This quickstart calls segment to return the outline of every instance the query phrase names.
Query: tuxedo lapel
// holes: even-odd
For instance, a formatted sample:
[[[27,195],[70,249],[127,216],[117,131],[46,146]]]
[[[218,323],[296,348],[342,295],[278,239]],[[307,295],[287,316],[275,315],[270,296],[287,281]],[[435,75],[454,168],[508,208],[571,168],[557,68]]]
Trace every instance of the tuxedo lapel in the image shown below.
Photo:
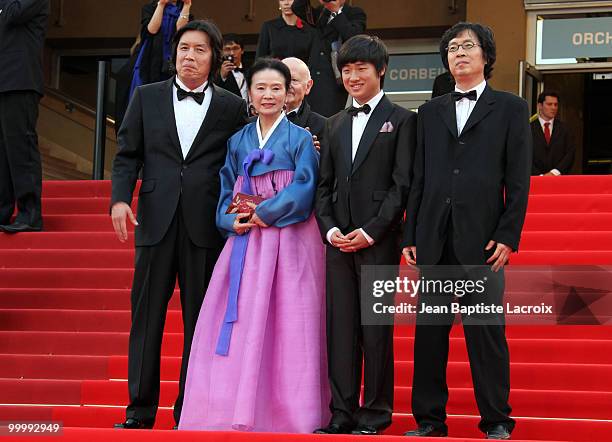
[[[381,128],[392,112],[393,108],[392,104],[385,95],[376,107],[368,121],[358,147],[352,167],[352,175],[358,169],[365,160],[375,139],[378,135]]]
[[[338,127],[339,140],[339,144],[341,151],[341,156],[344,160],[345,168],[346,166],[347,175],[350,175],[352,164],[352,119],[346,111],[342,111]]]
[[[445,124],[451,133],[455,138],[458,138],[457,126],[456,111],[455,101],[452,98],[450,93],[441,98],[439,103],[438,110]]]
[[[465,125],[461,133],[464,134],[467,132],[488,115],[492,111],[493,107],[492,105],[495,103],[494,95],[492,89],[487,85],[481,96],[478,100]]]
[[[160,84],[158,89],[159,95],[158,101],[160,108],[160,112],[170,135],[170,137],[174,146],[181,157],[183,156],[178,135],[174,110],[173,99],[174,90],[173,85],[173,78]]]
[[[204,140],[205,135],[211,131],[215,126],[220,117],[224,114],[227,103],[220,90],[220,88],[214,88],[214,84],[210,84],[209,87],[213,94],[209,108],[191,147],[185,159],[187,160],[195,154],[194,151],[198,150],[198,149]]]

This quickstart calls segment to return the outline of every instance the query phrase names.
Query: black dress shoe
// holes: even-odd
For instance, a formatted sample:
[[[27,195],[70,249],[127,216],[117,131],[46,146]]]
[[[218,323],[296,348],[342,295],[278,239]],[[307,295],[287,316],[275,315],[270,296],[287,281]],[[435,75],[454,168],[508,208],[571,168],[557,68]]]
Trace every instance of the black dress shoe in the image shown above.
[[[375,427],[363,425],[359,425],[353,430],[352,430],[351,434],[356,435],[377,435],[378,431]]]
[[[42,230],[42,224],[35,225],[31,225],[19,222],[14,222],[13,224],[7,225],[0,225],[0,230],[10,234],[24,232],[36,232]]]
[[[317,434],[351,434],[351,429],[345,426],[340,425],[340,424],[333,423],[325,427],[317,429],[312,433]]]
[[[153,424],[148,424],[140,420],[132,418],[128,418],[124,421],[126,422],[114,424],[114,428],[121,429],[149,429],[153,428]]]
[[[505,440],[510,440],[510,433],[506,427],[502,424],[498,424],[493,427],[486,432],[486,439]]]
[[[424,426],[420,426],[416,429],[404,433],[404,436],[419,437],[447,437],[447,431],[443,429],[437,429],[431,425],[426,425]]]

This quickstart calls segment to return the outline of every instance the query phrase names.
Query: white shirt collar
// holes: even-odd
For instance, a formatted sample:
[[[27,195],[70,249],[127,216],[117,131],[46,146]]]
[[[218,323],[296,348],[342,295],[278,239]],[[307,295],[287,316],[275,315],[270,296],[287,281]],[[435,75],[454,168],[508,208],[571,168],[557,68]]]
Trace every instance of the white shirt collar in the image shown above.
[[[367,104],[369,105],[371,110],[370,114],[372,113],[378,104],[380,102],[384,95],[384,91],[381,89],[375,96],[366,103]],[[361,105],[353,98],[352,102],[354,107],[360,107],[363,105]]]
[[[259,117],[256,122],[256,126],[259,143],[259,149],[263,149],[271,136],[274,132],[277,127],[285,118],[285,113],[281,111],[281,113],[270,129],[267,133],[265,137],[266,138],[262,137],[262,133],[261,131]]]
[[[479,99],[487,85],[487,83],[485,79],[484,81],[479,84],[474,88],[470,89],[471,90],[476,90],[477,96],[477,100]],[[455,89],[455,91],[462,93],[465,93],[470,91],[465,91],[461,90],[456,84]]]
[[[542,127],[544,127],[544,124],[548,122],[552,126],[554,122],[554,118],[550,120],[548,120],[544,119],[538,112],[538,118]]]
[[[295,108],[290,110],[288,109],[286,112],[287,115],[291,113],[291,112],[295,112],[298,113],[298,111],[299,111],[301,107],[303,102],[299,102],[301,103]]]
[[[204,91],[204,90],[207,85],[208,81],[206,81],[201,85],[195,89],[192,90],[185,86],[183,82],[179,79],[178,74],[175,78],[176,84],[182,89],[186,91],[199,93],[200,92]]]

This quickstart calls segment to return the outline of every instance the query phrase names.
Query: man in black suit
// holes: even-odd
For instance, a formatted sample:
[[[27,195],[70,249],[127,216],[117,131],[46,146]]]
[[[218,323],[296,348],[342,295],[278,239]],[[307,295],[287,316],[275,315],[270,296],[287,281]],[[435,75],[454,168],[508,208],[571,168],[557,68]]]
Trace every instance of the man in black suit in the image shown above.
[[[550,91],[544,91],[538,97],[538,118],[530,124],[533,138],[533,154],[532,175],[557,176],[570,173],[573,165],[575,153],[575,146],[568,128],[557,116],[560,101],[557,93]]]
[[[503,301],[503,268],[512,252],[517,251],[527,206],[532,151],[526,102],[511,94],[493,90],[485,81],[490,77],[496,56],[493,34],[489,28],[478,24],[458,23],[445,33],[440,44],[440,52],[444,63],[456,81],[455,92],[431,100],[419,109],[414,177],[407,205],[403,252],[407,262],[450,271],[445,277],[451,279],[458,275],[455,270],[440,266],[477,265],[479,270],[500,285],[487,284],[486,300],[499,306]],[[464,317],[464,330],[477,403],[481,416],[479,427],[489,439],[508,439],[514,426],[509,403],[509,357],[502,314],[491,315],[483,324],[473,324]],[[408,432],[408,436],[447,436],[445,407],[448,397],[446,374],[450,332],[455,314],[437,315],[435,325],[428,324],[429,316],[418,314],[415,335],[412,410],[419,428]],[[462,296],[459,301],[462,305],[485,300],[476,296]],[[425,302],[435,298],[419,294],[419,311]],[[450,304],[452,296],[437,295],[437,299]]]
[[[295,0],[291,8],[297,16],[315,28],[317,36],[313,43],[309,60],[309,67],[314,79],[314,85],[308,100],[314,111],[328,117],[345,108],[347,100],[347,92],[342,86],[342,79],[336,64],[337,54],[343,43],[353,36],[363,33],[366,28],[366,14],[361,8],[347,5],[345,0],[334,0],[327,2],[319,0],[320,6],[313,8],[308,0]]]
[[[416,136],[416,114],[394,104],[386,97],[382,89],[389,58],[386,46],[377,38],[360,34],[348,40],[341,49],[338,58],[338,67],[342,73],[344,86],[353,99],[353,106],[335,115],[327,121],[321,154],[319,183],[317,192],[316,215],[320,230],[326,244],[327,343],[329,376],[332,393],[331,409],[332,417],[328,426],[314,432],[330,434],[375,434],[390,425],[393,411],[393,325],[366,325],[361,315],[361,267],[365,265],[398,265],[401,257],[400,243],[402,218],[410,183]],[[362,370],[364,360],[364,404],[359,405]]]
[[[42,169],[36,129],[39,102],[44,91],[42,61],[42,54],[49,13],[49,0],[0,0],[0,231],[11,233],[42,230],[41,198],[42,184]],[[18,213],[12,224],[11,220],[16,203]]]
[[[227,34],[223,36],[223,62],[220,67],[219,74],[215,79],[215,84],[225,89],[242,98],[248,102],[248,88],[246,83],[245,70],[241,60],[244,53],[244,45],[241,37],[236,34]]]
[[[125,422],[115,426],[121,428],[151,428],[154,424],[159,398],[161,344],[168,302],[172,295],[177,277],[179,282],[184,329],[184,345],[178,396],[174,409],[175,422],[179,422],[191,342],[204,295],[223,242],[214,222],[220,189],[219,171],[225,160],[227,139],[246,122],[246,109],[244,101],[230,93],[209,83],[209,74],[220,66],[222,38],[215,25],[207,21],[192,21],[175,34],[173,60],[178,74],[169,80],[140,87],[135,91],[118,134],[119,150],[113,164],[111,213],[114,228],[121,242],[127,240],[126,219],[135,224],[135,268],[131,299],[132,303],[132,324],[129,343],[128,380],[130,399]],[[130,208],[134,188],[141,168],[143,174],[138,203],[138,215],[136,220]]]
[[[305,99],[309,94],[313,85],[313,81],[307,66],[301,59],[292,57],[282,60],[290,69],[292,79],[290,87],[287,94],[286,105],[287,118],[293,123],[310,131],[313,135],[314,140],[321,143],[325,124],[327,119],[319,114],[311,110],[310,106]]]

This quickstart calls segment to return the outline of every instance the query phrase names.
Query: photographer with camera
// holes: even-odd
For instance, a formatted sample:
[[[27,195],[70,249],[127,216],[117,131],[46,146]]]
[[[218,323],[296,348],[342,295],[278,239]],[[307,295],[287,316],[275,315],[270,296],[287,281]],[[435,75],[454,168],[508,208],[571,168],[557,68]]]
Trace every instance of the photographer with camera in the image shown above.
[[[215,84],[233,93],[248,102],[248,90],[244,73],[244,69],[242,63],[242,57],[244,53],[244,45],[241,37],[236,34],[227,34],[223,36],[223,62],[220,69],[219,75],[216,80]]]
[[[314,80],[314,85],[308,99],[313,111],[327,117],[331,116],[345,108],[348,94],[342,85],[341,75],[336,65],[337,54],[343,43],[353,36],[364,33],[366,28],[366,15],[363,9],[346,4],[346,0],[318,0],[320,6],[312,7],[309,0],[295,0],[292,6],[293,12],[302,20],[315,28],[316,32],[309,61],[309,68]]]

